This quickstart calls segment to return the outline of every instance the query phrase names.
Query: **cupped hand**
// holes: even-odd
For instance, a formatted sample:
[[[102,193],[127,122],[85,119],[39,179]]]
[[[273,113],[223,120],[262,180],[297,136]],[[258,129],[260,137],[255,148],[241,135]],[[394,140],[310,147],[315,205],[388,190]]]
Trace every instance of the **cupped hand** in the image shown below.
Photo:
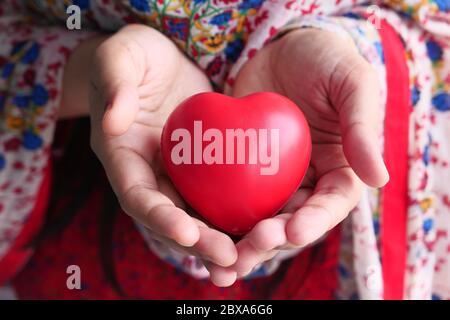
[[[210,227],[186,213],[187,207],[170,182],[162,166],[160,151],[160,139],[163,126],[171,111],[184,99],[194,94],[211,90],[210,84],[202,72],[181,53],[172,42],[155,30],[142,25],[131,25],[124,28],[103,42],[96,51],[92,68],[90,88],[90,109],[92,128],[91,141],[92,147],[104,166],[109,180],[125,212],[149,229],[152,237],[176,249],[199,257],[216,265],[224,267],[233,264],[237,257],[236,247],[230,237]],[[234,282],[233,273],[226,278],[212,270],[211,279],[218,285],[224,286]]]
[[[309,123],[312,139],[312,156],[309,170],[300,188],[279,215],[261,222],[237,244],[238,252],[238,261],[230,268],[214,267],[224,273],[237,272],[239,277],[246,275],[258,264],[272,258],[282,249],[301,248],[317,240],[344,219],[357,204],[364,184],[374,187],[382,187],[389,179],[378,145],[378,131],[380,100],[380,92],[377,75],[370,64],[361,56],[353,44],[331,32],[315,29],[299,29],[290,32],[267,46],[263,49],[241,69],[236,80],[233,91],[233,96],[242,96],[259,91],[270,91],[279,93],[291,99],[301,108]]]

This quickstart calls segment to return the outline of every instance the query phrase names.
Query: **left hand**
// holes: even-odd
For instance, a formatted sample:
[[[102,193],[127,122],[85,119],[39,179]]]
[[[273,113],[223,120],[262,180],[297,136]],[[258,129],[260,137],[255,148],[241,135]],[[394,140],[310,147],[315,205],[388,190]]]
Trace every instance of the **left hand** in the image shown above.
[[[304,247],[318,239],[344,219],[356,205],[360,197],[364,183],[373,187],[380,187],[387,183],[389,177],[380,152],[377,138],[379,118],[378,114],[380,106],[378,79],[374,69],[358,52],[355,46],[331,32],[315,29],[299,29],[290,32],[262,49],[241,70],[236,80],[233,95],[242,96],[259,91],[270,91],[279,93],[291,99],[301,108],[310,125],[313,146],[310,167],[300,188],[293,196],[280,214],[272,218],[261,221],[237,244],[238,260],[232,267],[224,268],[212,264],[208,268],[231,276],[236,271],[240,278],[250,273],[255,266],[275,256],[280,250]]]

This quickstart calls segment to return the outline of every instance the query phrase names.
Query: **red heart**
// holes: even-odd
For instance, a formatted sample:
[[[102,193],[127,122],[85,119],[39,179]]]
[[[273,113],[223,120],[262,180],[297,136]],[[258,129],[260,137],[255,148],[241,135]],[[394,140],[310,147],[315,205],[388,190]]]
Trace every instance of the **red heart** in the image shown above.
[[[190,97],[177,107],[169,117],[163,130],[161,144],[163,160],[168,174],[178,191],[193,208],[213,225],[229,233],[236,234],[246,233],[260,220],[271,217],[279,211],[298,188],[308,168],[311,151],[311,139],[307,122],[299,108],[287,98],[274,93],[258,93],[237,99],[216,93],[202,93]]]

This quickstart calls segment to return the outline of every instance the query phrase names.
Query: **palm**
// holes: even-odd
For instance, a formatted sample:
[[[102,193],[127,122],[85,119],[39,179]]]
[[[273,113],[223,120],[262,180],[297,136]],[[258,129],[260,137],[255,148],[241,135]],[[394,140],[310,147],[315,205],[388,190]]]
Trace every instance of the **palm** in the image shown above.
[[[211,90],[209,83],[205,76],[186,59],[177,59],[175,63],[165,66],[161,63],[155,62],[155,54],[151,57],[157,66],[164,66],[164,70],[158,70],[158,68],[152,68],[152,73],[148,72],[138,87],[138,92],[139,98],[137,104],[140,106],[133,121],[128,129],[123,135],[117,136],[106,136],[104,142],[112,154],[117,150],[127,150],[137,155],[145,161],[152,169],[159,186],[165,188],[169,196],[173,198],[176,194],[172,189],[168,180],[161,162],[160,151],[160,139],[162,130],[166,120],[175,107],[185,99],[197,93]],[[179,54],[174,46],[164,47],[165,53],[162,54],[166,57],[172,54]],[[164,74],[173,74],[173,77],[156,75],[153,72],[164,72]],[[129,163],[130,166],[137,165],[136,163]],[[181,70],[185,72],[177,72]]]
[[[256,264],[269,259],[276,254],[277,250],[307,245],[316,240],[342,220],[357,203],[363,186],[362,181],[373,186],[380,186],[386,182],[387,176],[378,148],[375,134],[377,121],[378,101],[378,85],[376,76],[370,66],[350,44],[328,32],[310,29],[292,31],[280,39],[266,46],[240,70],[233,89],[233,96],[242,96],[258,91],[270,91],[279,93],[293,100],[303,112],[309,123],[312,139],[312,154],[310,167],[300,189],[290,200],[284,209],[282,214],[261,222],[238,244],[239,259],[233,268],[242,276],[249,272]]]
[[[168,178],[162,165],[160,151],[160,139],[163,126],[172,110],[183,100],[194,94],[212,90],[206,76],[178,50],[172,42],[153,29],[140,25],[132,25],[124,28],[106,41],[97,49],[92,77],[90,98],[92,127],[91,138],[92,147],[102,162],[109,179],[124,211],[149,229],[152,237],[161,241],[172,248],[201,257],[220,265],[230,265],[236,260],[236,249],[231,239],[224,234],[207,226],[202,222],[189,216],[185,211],[185,205]],[[212,280],[224,285],[223,281],[212,273]],[[105,112],[104,105],[109,105]]]
[[[323,182],[323,188],[339,188],[347,177],[353,177],[353,173],[349,166],[343,151],[339,114],[329,98],[329,93],[336,89],[330,87],[330,78],[333,74],[333,67],[338,63],[340,58],[333,52],[332,62],[329,56],[328,44],[322,47],[321,40],[311,43],[306,47],[296,39],[292,41],[283,39],[283,45],[274,44],[266,52],[262,52],[246,64],[239,76],[236,83],[235,95],[244,95],[254,91],[273,91],[288,97],[300,107],[309,123],[313,145],[310,168],[302,184],[302,188],[309,189],[315,186],[319,182]],[[260,68],[268,59],[271,63],[271,68]],[[317,188],[315,192],[321,192],[321,188]],[[290,206],[290,210],[298,209]],[[303,190],[309,193],[311,190]],[[324,42],[328,40],[324,38]]]
[[[121,69],[131,72],[129,77],[135,77],[135,86],[122,89],[122,93],[117,103],[126,103],[129,109],[110,126],[115,130],[126,122],[123,118],[132,115],[131,123],[126,129],[120,128],[124,133],[120,135],[103,135],[102,140],[111,151],[124,148],[137,154],[150,164],[157,163],[159,150],[161,132],[167,118],[174,108],[183,100],[196,93],[212,90],[205,75],[191,63],[188,59],[181,55],[175,45],[165,38],[148,28],[139,27],[126,34],[127,43],[116,49],[125,51],[128,57]],[[102,120],[102,114],[99,114],[98,121]],[[160,170],[160,166],[156,166],[156,170]]]

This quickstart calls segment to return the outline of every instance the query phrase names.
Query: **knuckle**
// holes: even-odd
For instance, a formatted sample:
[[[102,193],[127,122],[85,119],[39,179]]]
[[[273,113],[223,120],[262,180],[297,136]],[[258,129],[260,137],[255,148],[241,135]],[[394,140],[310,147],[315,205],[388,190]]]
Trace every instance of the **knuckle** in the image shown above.
[[[118,197],[118,201],[121,207],[128,215],[132,215],[134,204],[135,206],[135,197],[140,191],[140,190],[143,186],[140,184],[136,184],[120,192],[118,192],[117,197]]]
[[[296,248],[304,246],[310,242],[310,237],[309,237],[307,232],[300,232],[300,231],[293,228],[290,228],[287,233],[287,239],[289,244]]]

